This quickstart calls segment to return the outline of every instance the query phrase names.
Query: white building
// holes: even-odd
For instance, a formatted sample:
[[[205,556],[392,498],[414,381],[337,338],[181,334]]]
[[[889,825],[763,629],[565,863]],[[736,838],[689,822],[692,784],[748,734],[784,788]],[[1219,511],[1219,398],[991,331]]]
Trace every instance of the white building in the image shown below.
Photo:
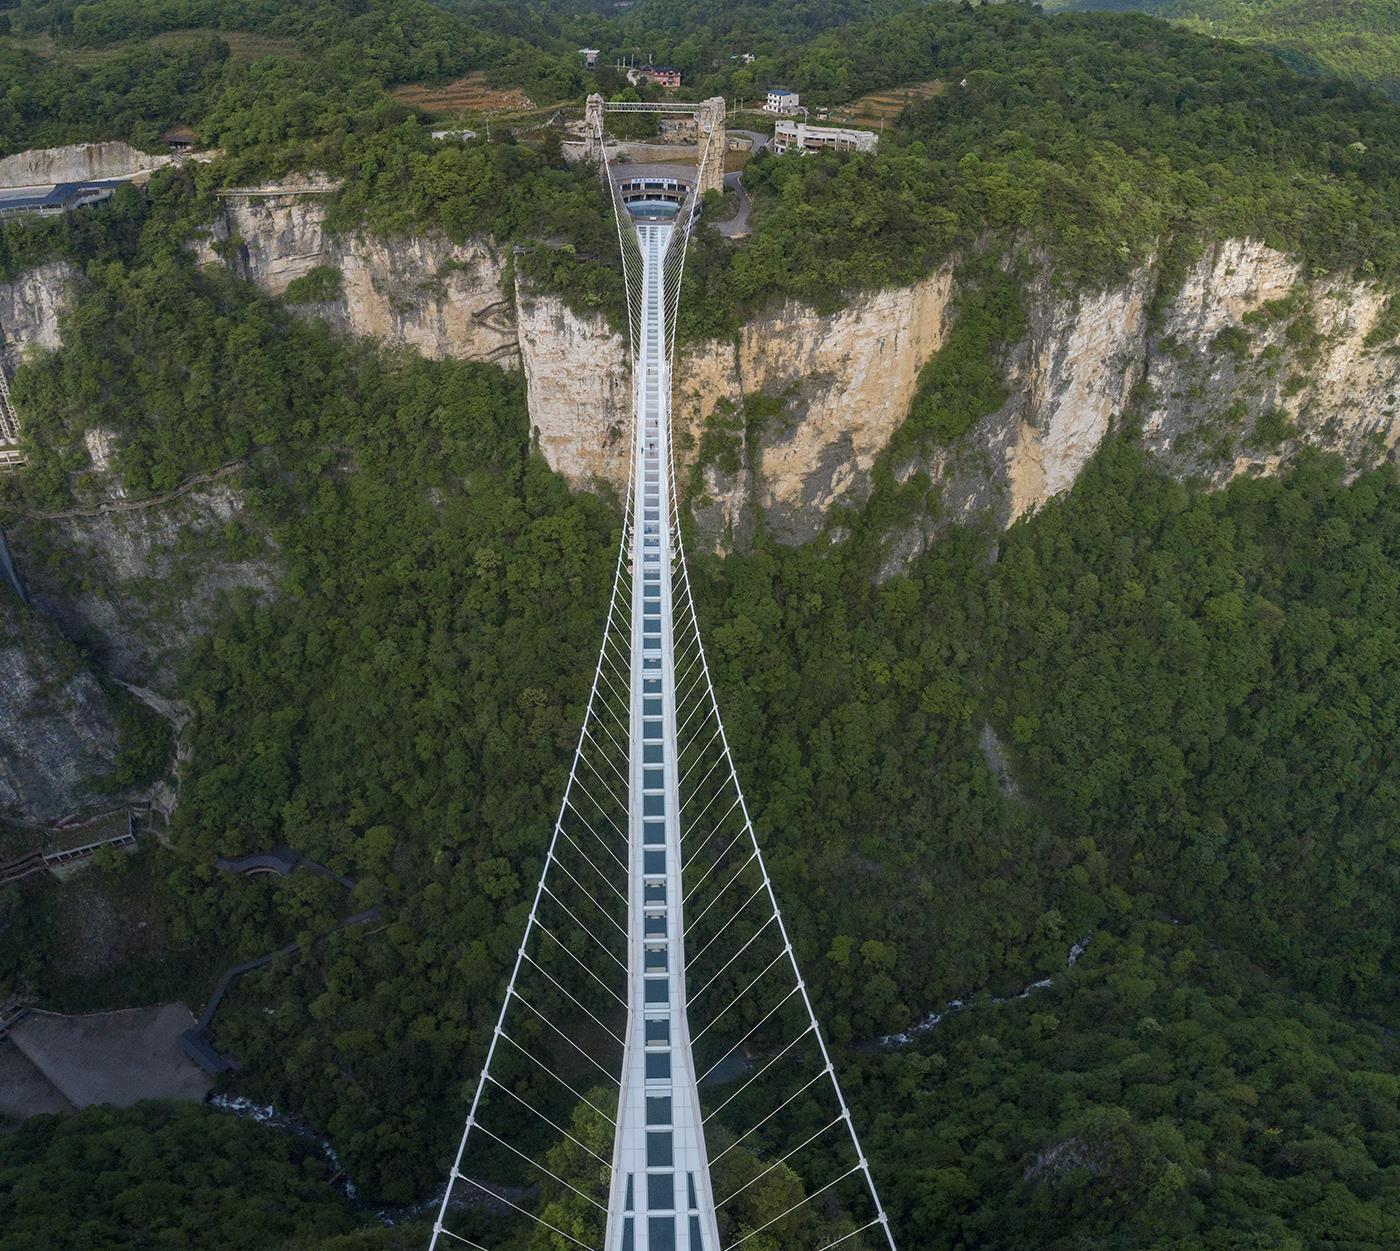
[[[798,93],[780,86],[768,89],[764,106],[765,111],[776,114],[789,114],[797,111],[799,103]]]
[[[874,152],[879,136],[874,132],[848,128],[811,125],[804,122],[782,121],[776,124],[773,145],[774,150],[780,154],[790,151],[807,152],[828,150],[843,151]]]

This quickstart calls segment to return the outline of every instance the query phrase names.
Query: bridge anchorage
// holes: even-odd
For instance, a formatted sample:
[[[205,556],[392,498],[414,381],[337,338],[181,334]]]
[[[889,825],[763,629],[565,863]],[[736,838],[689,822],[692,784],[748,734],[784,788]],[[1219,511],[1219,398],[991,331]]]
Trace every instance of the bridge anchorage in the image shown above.
[[[715,696],[680,540],[670,417],[676,317],[687,246],[712,155],[722,168],[723,144],[705,146],[683,197],[634,195],[626,177],[608,176],[627,290],[634,407],[627,506],[607,618],[584,720],[543,868],[433,1232],[431,1251],[462,1245],[484,1251],[773,1251],[878,1251],[896,1246],[798,965],[748,812]],[[592,117],[601,149],[601,109]]]

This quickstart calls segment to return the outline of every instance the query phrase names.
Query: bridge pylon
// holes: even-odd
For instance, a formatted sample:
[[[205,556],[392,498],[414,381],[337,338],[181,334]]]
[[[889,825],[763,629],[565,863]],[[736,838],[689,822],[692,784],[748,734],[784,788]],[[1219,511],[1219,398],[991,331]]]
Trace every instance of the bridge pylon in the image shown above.
[[[727,146],[726,107],[724,97],[713,97],[703,102],[697,115],[697,167],[701,172],[702,184],[697,188],[701,197],[709,190],[723,190],[724,166]]]
[[[599,93],[592,93],[586,98],[584,119],[586,136],[585,158],[600,165],[606,163],[603,144],[603,127],[604,97]]]

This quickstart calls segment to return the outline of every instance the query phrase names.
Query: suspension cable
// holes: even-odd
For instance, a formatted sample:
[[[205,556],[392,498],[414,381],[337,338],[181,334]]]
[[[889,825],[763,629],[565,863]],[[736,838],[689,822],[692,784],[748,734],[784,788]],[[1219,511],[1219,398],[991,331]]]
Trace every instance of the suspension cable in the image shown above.
[[[542,1164],[521,1152],[479,1121],[476,1127],[531,1166],[539,1169],[556,1182],[576,1194],[606,1214],[607,1208],[585,1193],[563,1179]]]
[[[702,1084],[726,1059],[743,1045],[749,1037],[764,1025],[776,1012],[780,1010],[797,991],[797,987],[793,986],[784,997],[780,1000],[734,1044],[705,1072],[699,1080]]]
[[[794,1156],[812,1142],[844,1119],[838,1115],[795,1148],[772,1163],[760,1173],[753,1177],[714,1204],[717,1209],[730,1201],[740,1193]]]
[[[578,1239],[516,1204],[504,1195],[490,1190],[475,1180],[460,1174],[455,1174],[459,1179],[477,1187],[497,1200],[506,1204],[510,1207],[543,1227],[547,1228],[588,1251],[597,1251]]]
[[[764,1224],[748,1232],[724,1249],[724,1251],[731,1251],[756,1234],[768,1228],[846,1178],[864,1167],[863,1156],[862,1161],[824,1185]]]
[[[507,1032],[503,1031],[501,1036],[520,1052],[582,1102],[586,1104],[595,1112],[611,1124],[615,1125],[615,1118],[600,1108],[566,1081]]]
[[[606,1077],[618,1085],[622,1084],[607,1069],[538,1009],[515,990],[511,995],[524,1005],[528,1010],[542,1021],[567,1042]],[[497,1086],[501,1085],[493,1076],[488,1074],[487,1079]]]

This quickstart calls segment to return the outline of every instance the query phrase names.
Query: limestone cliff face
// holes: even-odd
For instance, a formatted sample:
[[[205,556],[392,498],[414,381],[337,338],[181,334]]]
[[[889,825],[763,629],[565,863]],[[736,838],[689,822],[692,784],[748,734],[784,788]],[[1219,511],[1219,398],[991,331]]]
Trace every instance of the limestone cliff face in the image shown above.
[[[226,263],[232,271],[272,295],[285,296],[291,283],[322,267],[338,273],[341,291],[332,298],[303,306],[343,330],[409,348],[433,359],[453,358],[496,362],[512,368],[519,354],[511,293],[502,289],[505,257],[501,251],[479,240],[457,245],[438,235],[387,239],[362,234],[334,235],[324,229],[325,205],[319,196],[297,192],[292,182],[287,189],[269,197],[227,198],[209,234],[196,248],[202,263]]]
[[[1200,260],[1164,318],[1161,333],[1152,342],[1145,369],[1144,432],[1147,444],[1179,469],[1221,484],[1241,473],[1271,472],[1287,454],[1305,445],[1339,454],[1355,469],[1392,457],[1400,431],[1400,341],[1383,332],[1381,320],[1391,295],[1375,284],[1332,277],[1309,279],[1296,259],[1252,241],[1231,241]]]
[[[103,797],[96,779],[113,768],[118,749],[115,714],[107,695],[73,650],[44,618],[25,607],[7,586],[0,585],[0,815],[40,823],[69,815]]]
[[[65,308],[77,270],[66,262],[50,262],[25,271],[11,282],[0,282],[0,362],[11,377],[28,349],[51,349],[59,345],[58,316]]]
[[[90,640],[103,669],[124,682],[168,696],[176,690],[179,667],[195,642],[209,629],[224,595],[241,589],[261,595],[272,594],[278,571],[274,551],[231,559],[219,549],[223,526],[242,519],[242,496],[224,481],[216,481],[168,502],[131,510],[95,511],[48,519],[20,518],[7,523],[7,533],[36,609],[70,637]]]
[[[1199,257],[1178,289],[1160,293],[1158,270],[1149,264],[1119,286],[1067,300],[1046,279],[1026,290],[1027,334],[1007,355],[1009,401],[953,444],[893,470],[927,472],[942,497],[938,520],[908,539],[906,556],[924,546],[940,526],[981,511],[1005,526],[1071,486],[1106,437],[1128,420],[1171,470],[1221,484],[1240,472],[1268,472],[1304,444],[1338,452],[1355,468],[1391,456],[1400,437],[1400,350],[1379,331],[1390,293],[1362,280],[1305,275],[1297,260],[1250,240],[1232,240]],[[721,549],[742,542],[758,521],[796,542],[819,532],[834,504],[864,500],[873,464],[907,413],[921,367],[941,346],[955,317],[958,293],[950,267],[909,288],[864,294],[832,317],[789,303],[744,326],[735,339],[694,345],[678,361],[675,400],[681,478],[706,542]],[[534,433],[549,462],[575,485],[624,484],[631,399],[625,341],[598,316],[579,316],[556,298],[521,287],[502,293],[505,259],[482,242],[456,245],[437,237],[392,240],[327,234],[322,200],[294,190],[268,199],[230,200],[201,251],[275,294],[322,265],[341,274],[341,294],[308,308],[348,330],[439,356],[523,364]],[[52,346],[71,269],[51,264],[0,287],[0,349],[11,366],[27,344]]]
[[[632,410],[631,379],[625,338],[610,329],[603,317],[579,318],[558,297],[533,293],[522,285],[516,293],[520,354],[525,376],[532,434],[550,464],[576,486],[609,483],[623,491],[628,471],[628,450],[625,437]]]
[[[798,541],[815,533],[832,504],[864,494],[871,465],[907,412],[920,368],[944,340],[951,283],[951,273],[943,270],[911,288],[875,292],[831,317],[793,303],[745,326],[733,342],[708,342],[686,352],[678,363],[675,385],[677,450],[683,478],[699,463],[692,491],[704,530],[722,545],[751,527],[757,514],[784,535]],[[532,426],[549,463],[578,485],[601,481],[624,487],[628,466],[624,435],[632,404],[625,341],[600,317],[580,318],[555,298],[520,292],[521,353],[527,378]],[[735,454],[715,463],[708,454],[719,443],[733,444]]]
[[[922,550],[939,526],[985,511],[1006,526],[1070,487],[1108,435],[1130,420],[1170,471],[1222,485],[1238,473],[1270,472],[1303,445],[1337,453],[1357,470],[1393,455],[1400,438],[1400,344],[1379,330],[1391,294],[1375,284],[1338,276],[1310,279],[1295,259],[1250,240],[1232,240],[1201,255],[1178,290],[1158,292],[1158,271],[1149,264],[1120,286],[1067,299],[1047,279],[1027,290],[1028,333],[1008,354],[1008,402],[953,444],[894,469],[899,476],[925,470],[941,494],[939,520],[904,538],[891,567]],[[958,294],[949,270],[909,288],[866,295],[832,318],[792,304],[747,325],[733,343],[706,343],[685,353],[675,387],[679,468],[705,539],[721,548],[742,540],[759,517],[780,536],[797,542],[818,532],[833,504],[865,498],[871,465],[907,413],[920,368],[945,340]],[[627,466],[621,439],[629,404],[621,340],[598,318],[579,318],[556,301],[535,301],[548,312],[523,339],[533,424],[550,463],[576,483],[621,480]]]
[[[174,163],[175,158],[168,154],[154,155],[143,152],[123,142],[110,141],[31,150],[0,159],[0,187],[39,186],[64,182],[120,178],[146,173]]]
[[[760,516],[780,536],[797,542],[815,535],[833,504],[865,498],[874,461],[908,413],[921,368],[945,340],[953,278],[947,268],[908,288],[874,292],[833,316],[823,316],[802,305],[788,304],[767,317],[745,324],[734,344],[709,343],[683,360],[678,371],[676,413],[682,472],[699,463],[701,480],[692,493],[702,527],[723,543],[726,533],[743,534],[746,513]],[[742,420],[739,473],[730,475],[704,455],[704,439],[737,413]]]

